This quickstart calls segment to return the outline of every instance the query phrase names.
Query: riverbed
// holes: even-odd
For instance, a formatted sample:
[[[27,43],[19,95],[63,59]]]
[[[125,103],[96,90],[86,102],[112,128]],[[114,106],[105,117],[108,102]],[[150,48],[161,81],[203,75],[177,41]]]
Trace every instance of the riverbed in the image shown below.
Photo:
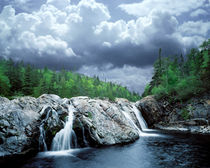
[[[14,162],[15,167],[26,168],[178,168],[182,167],[197,168],[210,168],[210,136],[195,135],[185,134],[169,134],[155,131],[151,131],[151,132],[143,134],[140,139],[135,142],[131,144],[123,145],[118,145],[109,147],[95,148],[72,149],[67,151],[51,152],[40,152],[37,156],[27,160],[23,162],[16,163]]]

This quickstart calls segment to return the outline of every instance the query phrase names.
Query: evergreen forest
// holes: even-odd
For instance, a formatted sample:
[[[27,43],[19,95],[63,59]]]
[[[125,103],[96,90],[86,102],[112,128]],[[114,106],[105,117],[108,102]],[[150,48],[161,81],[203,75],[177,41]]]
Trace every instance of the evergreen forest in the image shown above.
[[[198,48],[193,48],[186,56],[180,55],[176,55],[165,57],[163,57],[161,53],[163,52],[159,48],[159,56],[157,60],[154,65],[154,73],[151,81],[145,88],[143,95],[143,97],[149,95],[155,95],[157,99],[167,98],[168,99],[175,102],[178,101],[184,101],[194,96],[197,96],[201,94],[209,91],[210,87],[210,39],[206,40],[208,41],[204,41],[202,45]]]
[[[102,99],[107,98],[113,101],[116,97],[125,98],[131,101],[136,101],[140,99],[140,96],[134,92],[130,92],[127,88],[111,82],[105,82],[101,81],[98,77],[89,77],[66,70],[56,71],[51,70],[46,67],[44,69],[40,69],[36,68],[32,65],[21,62],[15,62],[11,59],[8,60],[2,59],[0,61],[0,96],[4,96],[11,99],[22,96],[29,96],[38,97],[43,94],[56,94],[62,97],[70,98],[77,96],[88,96],[92,98],[97,97]]]

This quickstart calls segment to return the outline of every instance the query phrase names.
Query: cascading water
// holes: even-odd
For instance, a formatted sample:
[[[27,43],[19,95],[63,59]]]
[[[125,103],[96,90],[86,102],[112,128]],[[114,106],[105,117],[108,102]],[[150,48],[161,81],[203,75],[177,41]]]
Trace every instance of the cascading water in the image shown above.
[[[74,118],[73,114],[75,110],[73,106],[71,105],[69,105],[68,110],[69,113],[68,118],[63,129],[58,132],[55,136],[52,143],[52,151],[53,151],[70,150],[73,145],[76,146],[77,146],[76,134],[74,133],[73,128],[73,116]]]
[[[85,146],[89,146],[88,142],[85,136],[85,130],[83,126],[82,129],[83,141]]]
[[[83,124],[79,118],[78,120],[82,129],[82,136],[83,144],[86,148],[87,146],[88,148],[89,144],[85,136],[85,129]]]
[[[51,112],[51,108],[49,107],[45,108],[47,107],[44,107],[41,112],[41,115],[45,113],[46,113],[45,119],[41,122],[41,124],[39,128],[40,132],[39,141],[39,148],[40,152],[42,150],[47,151],[47,146],[45,140],[45,136],[46,138],[45,134],[44,125],[47,120],[49,117],[49,113]]]
[[[131,117],[126,111],[122,110],[124,115],[134,128],[138,130],[139,136],[160,136],[157,134],[143,132],[145,131],[150,132],[150,128],[149,130],[146,122],[143,117],[141,113],[137,108],[135,105],[131,107],[133,108],[132,109],[135,114],[136,117],[138,121],[141,128],[141,129],[138,127]]]
[[[137,108],[136,106],[133,106],[133,109],[137,119],[141,127],[142,131],[147,130],[148,130],[148,127],[146,122],[143,117],[141,113]]]
[[[127,112],[123,110],[124,111],[122,111],[126,118],[130,123],[130,125],[131,123],[133,127],[137,129],[140,134],[141,130],[139,128],[134,122],[131,118],[131,117]]]

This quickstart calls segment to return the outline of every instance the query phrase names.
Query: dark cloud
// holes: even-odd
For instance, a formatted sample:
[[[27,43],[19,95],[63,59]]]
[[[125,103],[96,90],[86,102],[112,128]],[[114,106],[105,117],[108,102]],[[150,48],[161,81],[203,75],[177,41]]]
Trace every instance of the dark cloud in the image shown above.
[[[139,67],[143,67],[147,66],[152,65],[157,58],[158,58],[158,54],[159,48],[162,48],[162,54],[163,56],[174,55],[178,55],[184,52],[182,47],[180,43],[175,39],[154,39],[151,44],[137,46],[130,43],[122,44],[120,46],[116,46],[109,48],[100,47],[96,46],[89,49],[89,54],[82,57],[80,58],[86,60],[84,61],[86,65],[93,65],[101,67],[102,66],[110,63],[113,65],[112,68],[117,67],[121,67],[125,65],[129,65]]]
[[[106,81],[111,81],[121,85],[126,86],[129,90],[134,91],[140,94],[142,94],[144,90],[145,85],[151,80],[153,68],[150,66],[142,68],[140,68],[124,65],[126,66],[124,66],[120,68],[116,68],[110,69],[110,66],[105,67],[102,69],[92,66],[85,66],[81,68],[78,72],[89,76],[98,76],[101,80]]]
[[[63,67],[71,69],[78,69],[85,65],[92,65],[100,67],[108,64],[112,64],[112,68],[117,67],[121,67],[128,65],[139,67],[147,66],[153,64],[157,57],[159,48],[161,48],[164,56],[184,53],[188,49],[196,43],[202,42],[205,38],[206,33],[209,29],[209,22],[191,22],[180,25],[176,17],[169,12],[170,8],[165,12],[157,11],[157,10],[150,12],[148,16],[144,17],[140,17],[134,20],[127,21],[121,20],[116,21],[111,21],[110,13],[107,7],[101,3],[97,3],[93,0],[89,1],[83,0],[75,5],[71,5],[68,0],[63,1],[53,0],[48,0],[47,3],[42,5],[40,10],[31,14],[23,13],[16,14],[14,8],[8,6],[3,9],[0,18],[0,24],[2,28],[0,35],[4,40],[1,41],[0,53],[5,57],[12,57],[16,60],[21,60],[42,66],[47,65],[56,68]],[[19,4],[23,3],[32,5],[34,3],[30,0],[20,1],[16,0],[11,3]],[[200,25],[204,25],[199,34],[197,34]],[[190,36],[184,36],[190,33]],[[193,34],[197,35],[194,38]],[[189,8],[192,6],[188,4]],[[178,10],[179,13],[183,11]],[[115,6],[117,6],[115,1]]]
[[[205,12],[210,5],[207,1],[194,0],[187,4],[186,8],[179,8],[174,9],[172,1],[168,0],[163,0],[157,5],[153,4],[154,0],[142,0],[137,6],[134,4],[120,6],[120,3],[128,3],[128,1],[83,0],[72,0],[71,4],[69,0],[49,0],[43,1],[39,0],[35,1],[31,0],[1,0],[0,5],[0,56],[6,58],[11,58],[17,61],[22,60],[40,67],[47,66],[54,69],[59,69],[64,68],[79,71],[85,67],[91,67],[89,73],[92,74],[95,67],[97,71],[109,72],[108,78],[114,80],[115,76],[110,75],[120,73],[120,70],[127,72],[128,68],[132,74],[137,69],[143,72],[142,68],[150,67],[158,57],[158,50],[162,47],[162,55],[165,56],[185,53],[192,47],[198,46],[206,39],[210,37],[210,20],[201,20],[202,16],[206,17],[210,15]],[[184,2],[180,1],[175,5],[179,7],[183,6]],[[168,8],[162,8],[169,3]],[[142,10],[139,14],[138,8]],[[122,79],[124,74],[121,74]],[[4,6],[9,4],[11,6]],[[134,83],[132,86],[136,87]],[[138,2],[137,0],[132,2]]]

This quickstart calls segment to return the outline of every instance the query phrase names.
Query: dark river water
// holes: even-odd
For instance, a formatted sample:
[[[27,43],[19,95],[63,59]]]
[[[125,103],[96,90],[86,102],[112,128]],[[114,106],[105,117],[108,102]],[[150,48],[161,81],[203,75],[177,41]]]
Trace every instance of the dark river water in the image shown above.
[[[100,148],[95,148],[73,149],[71,151],[53,152],[45,152],[39,153],[36,157],[29,159],[20,165],[15,164],[17,165],[13,167],[30,168],[178,168],[182,167],[193,168],[210,168],[210,137],[208,136],[183,135],[177,134],[167,134],[160,133],[154,134],[145,135],[135,142],[131,144],[120,146],[115,146]]]

